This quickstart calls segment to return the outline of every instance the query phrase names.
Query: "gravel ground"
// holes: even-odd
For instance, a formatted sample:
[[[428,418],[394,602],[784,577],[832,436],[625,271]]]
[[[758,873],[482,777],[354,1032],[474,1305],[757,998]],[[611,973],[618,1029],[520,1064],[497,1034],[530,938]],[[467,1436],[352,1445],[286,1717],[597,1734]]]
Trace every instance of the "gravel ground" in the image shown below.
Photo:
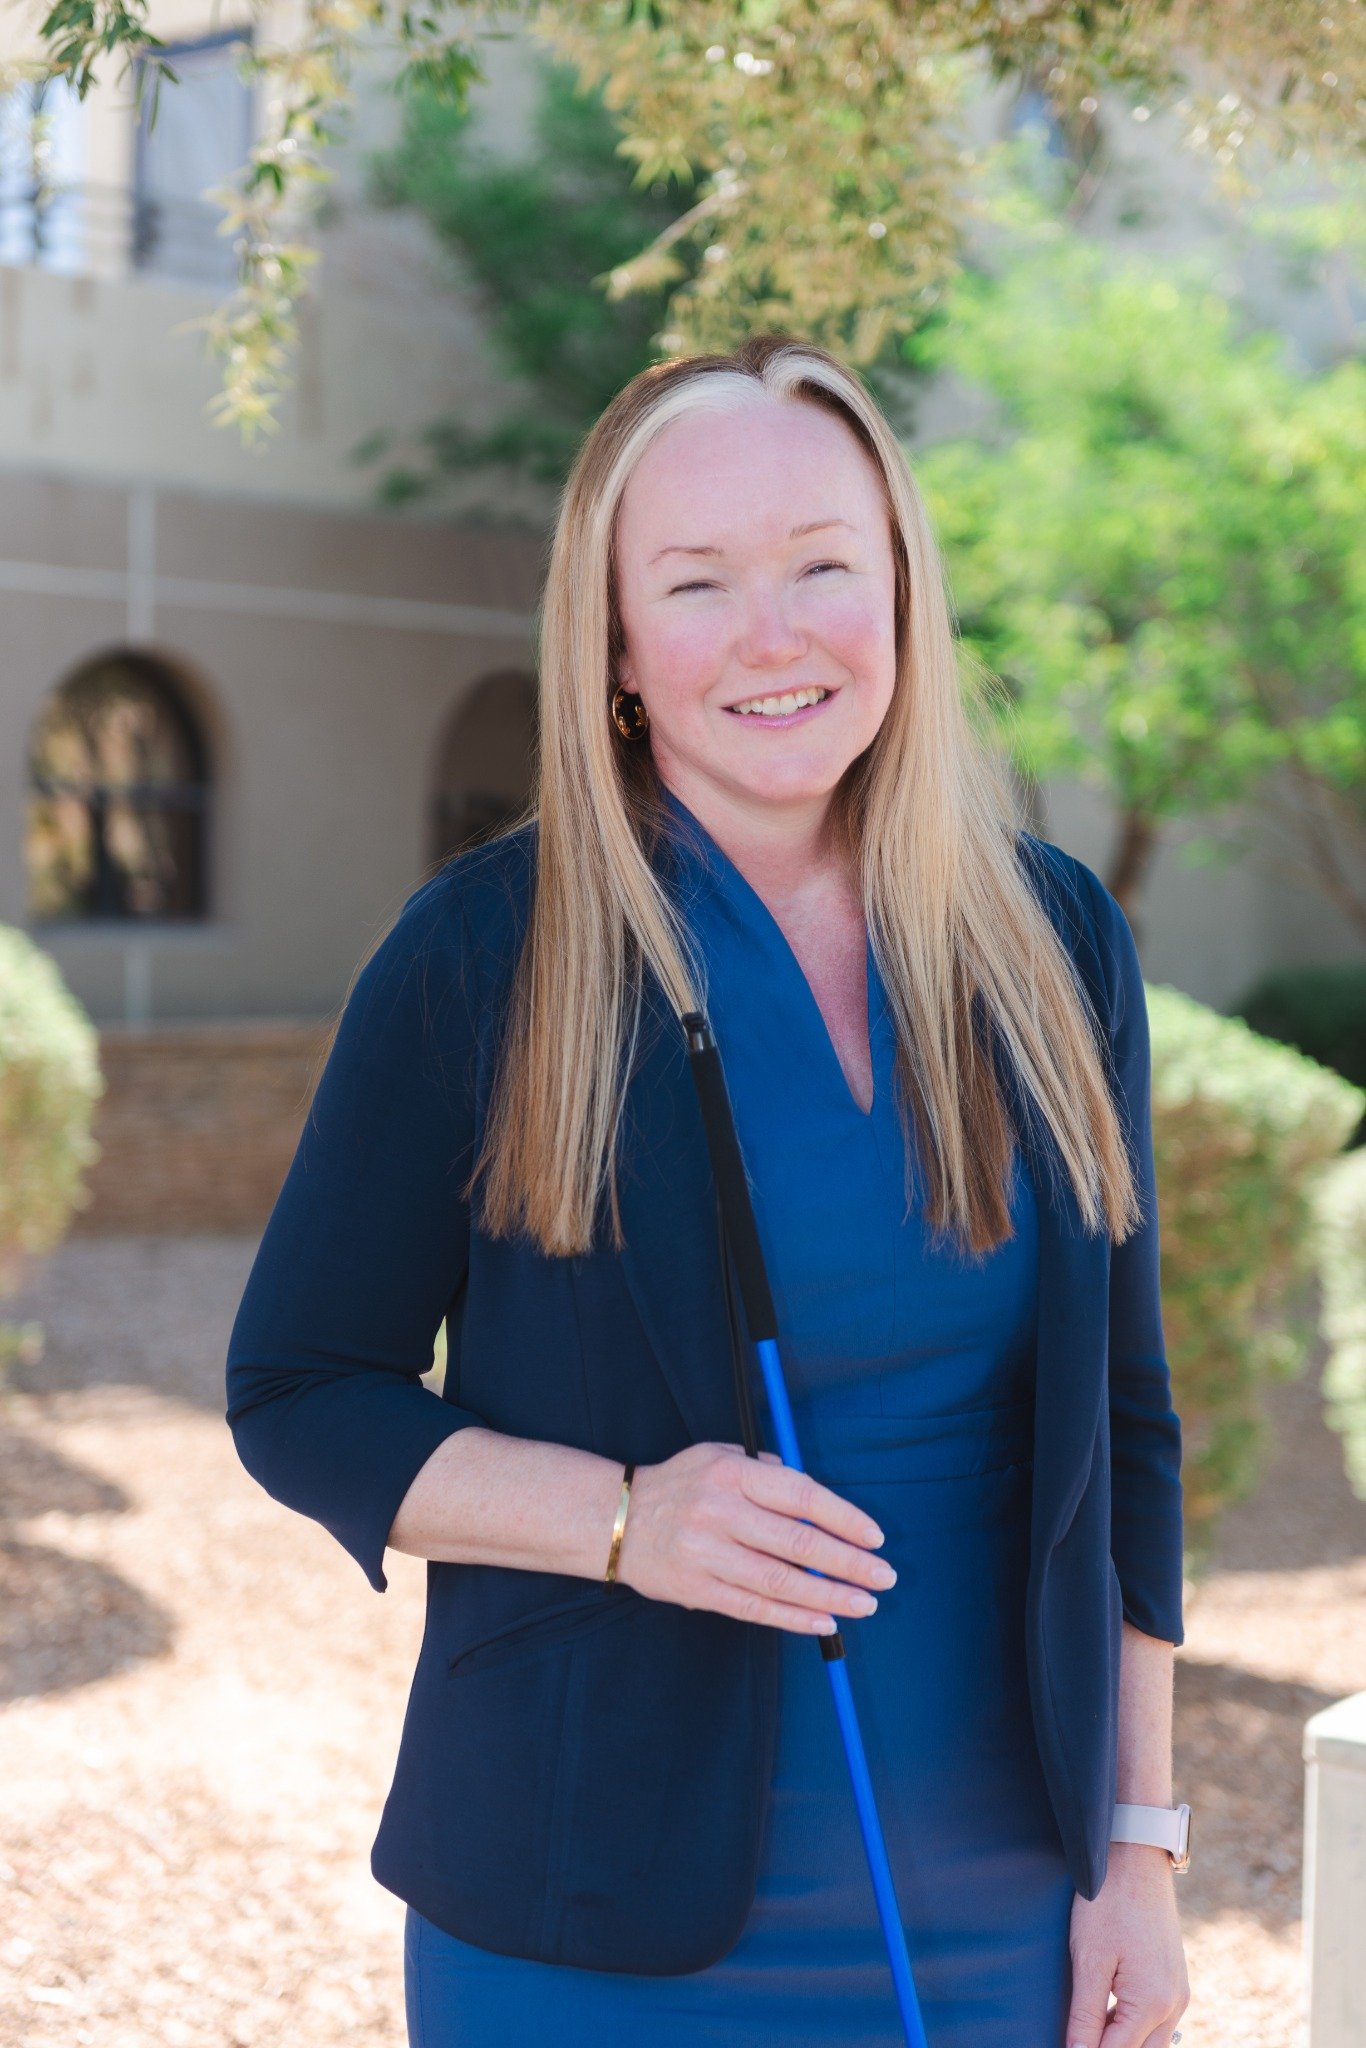
[[[380,1598],[324,1531],[275,1505],[241,1469],[222,1416],[222,1356],[254,1244],[246,1238],[72,1239],[47,1261],[17,1308],[47,1326],[45,1359],[16,1369],[0,1402],[0,1774],[0,2048],[404,2048],[400,1901],[373,1882],[368,1862],[421,1631],[424,1565],[391,1553],[389,1592]],[[1218,1568],[1188,1598],[1188,1639],[1178,1657],[1176,1787],[1197,1808],[1196,1868],[1178,1883],[1192,1984],[1182,2048],[1302,2048],[1300,1932],[1303,1721],[1323,1704],[1366,1685],[1366,1508],[1346,1488],[1337,1440],[1322,1427],[1313,1375],[1273,1394],[1274,1445],[1258,1496],[1227,1517]]]

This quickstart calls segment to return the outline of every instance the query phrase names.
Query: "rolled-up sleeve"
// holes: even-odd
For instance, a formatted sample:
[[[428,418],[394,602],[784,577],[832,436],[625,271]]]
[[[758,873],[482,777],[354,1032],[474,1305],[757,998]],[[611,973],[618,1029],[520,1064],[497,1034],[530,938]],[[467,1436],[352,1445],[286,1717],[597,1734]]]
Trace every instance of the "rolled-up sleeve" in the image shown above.
[[[226,1370],[227,1419],[243,1466],[273,1498],[326,1527],[356,1560],[377,1592],[388,1588],[382,1560],[393,1518],[418,1471],[448,1435],[483,1418],[422,1385],[441,1323],[458,1300],[468,1269],[470,1214],[463,1193],[474,1149],[473,1078],[476,998],[468,978],[468,930],[452,877],[445,871],[415,891],[355,981],[290,1165],[256,1254],[230,1336]]]
[[[1122,907],[1088,867],[1086,874],[1095,905],[1098,941],[1111,995],[1110,1035],[1114,1079],[1143,1211],[1143,1223],[1121,1244],[1112,1246],[1109,1312],[1109,1393],[1112,1472],[1112,1554],[1121,1589],[1125,1616],[1143,1632],[1178,1645],[1183,1641],[1183,1500],[1181,1478],[1181,1423],[1173,1406],[1161,1311],[1159,1223],[1151,1103],[1151,1057],[1147,1003],[1137,946]]]

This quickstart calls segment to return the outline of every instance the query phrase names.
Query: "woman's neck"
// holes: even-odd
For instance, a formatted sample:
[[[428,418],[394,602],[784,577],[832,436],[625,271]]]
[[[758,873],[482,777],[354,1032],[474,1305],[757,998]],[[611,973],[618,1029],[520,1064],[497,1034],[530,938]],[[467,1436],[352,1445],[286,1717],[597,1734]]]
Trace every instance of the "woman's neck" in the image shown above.
[[[696,789],[689,780],[677,786],[660,781],[699,822],[760,897],[771,906],[794,906],[833,894],[846,896],[854,882],[831,844],[829,796],[785,803],[763,799],[735,800],[707,785]]]

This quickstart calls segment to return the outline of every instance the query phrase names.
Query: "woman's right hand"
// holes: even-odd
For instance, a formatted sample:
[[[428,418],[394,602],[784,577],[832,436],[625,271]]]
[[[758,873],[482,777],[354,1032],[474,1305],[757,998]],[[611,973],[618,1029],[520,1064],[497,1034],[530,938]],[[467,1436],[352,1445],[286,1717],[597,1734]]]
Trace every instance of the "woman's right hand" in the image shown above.
[[[810,1476],[787,1467],[771,1450],[750,1458],[739,1444],[707,1442],[691,1445],[658,1464],[638,1467],[632,1479],[631,1498],[618,1559],[617,1578],[646,1596],[803,1633],[830,1633],[841,1616],[869,1614],[877,1604],[868,1588],[883,1589],[895,1582],[895,1572],[873,1553],[883,1534],[864,1512]]]

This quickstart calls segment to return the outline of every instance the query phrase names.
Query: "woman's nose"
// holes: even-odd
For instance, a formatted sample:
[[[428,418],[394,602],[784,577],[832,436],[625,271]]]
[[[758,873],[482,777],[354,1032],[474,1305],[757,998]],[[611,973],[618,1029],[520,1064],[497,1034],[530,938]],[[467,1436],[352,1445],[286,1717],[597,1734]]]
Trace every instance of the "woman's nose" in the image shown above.
[[[789,600],[782,592],[754,592],[747,598],[738,651],[743,661],[750,667],[776,666],[804,650],[808,636],[789,615]]]

